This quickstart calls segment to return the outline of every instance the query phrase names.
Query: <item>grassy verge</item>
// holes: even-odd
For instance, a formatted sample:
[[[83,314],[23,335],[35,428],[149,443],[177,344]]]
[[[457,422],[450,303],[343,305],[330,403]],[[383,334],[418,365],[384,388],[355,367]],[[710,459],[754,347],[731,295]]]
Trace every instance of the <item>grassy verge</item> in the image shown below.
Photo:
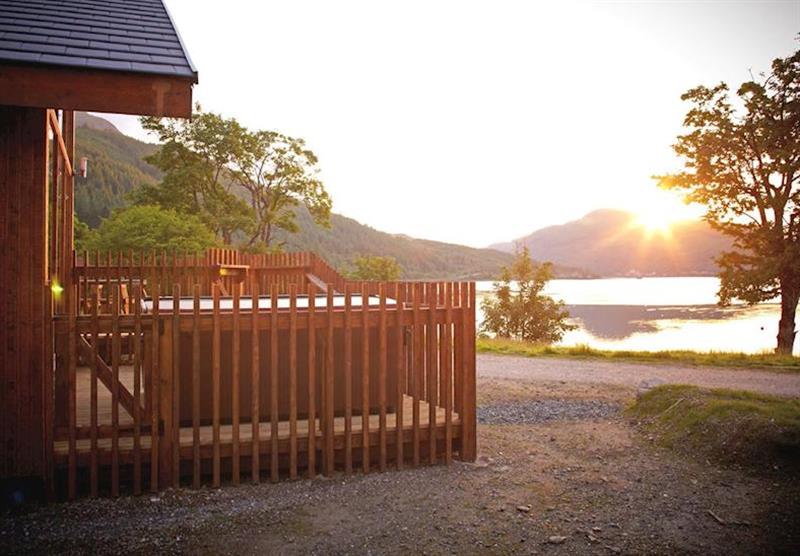
[[[677,363],[695,365],[730,367],[760,367],[789,372],[800,372],[800,357],[790,356],[781,356],[769,353],[759,354],[749,354],[729,352],[663,351],[631,351],[599,350],[584,345],[567,347],[542,345],[504,339],[477,338],[477,351],[483,353],[492,353],[514,355],[529,357],[572,357],[645,362]]]
[[[642,428],[663,445],[691,455],[714,460],[726,464],[741,465],[763,471],[772,471],[776,467],[800,472],[800,400],[783,398],[732,390],[706,390],[686,385],[666,385],[655,388],[644,394],[627,410],[628,415],[638,420]]]

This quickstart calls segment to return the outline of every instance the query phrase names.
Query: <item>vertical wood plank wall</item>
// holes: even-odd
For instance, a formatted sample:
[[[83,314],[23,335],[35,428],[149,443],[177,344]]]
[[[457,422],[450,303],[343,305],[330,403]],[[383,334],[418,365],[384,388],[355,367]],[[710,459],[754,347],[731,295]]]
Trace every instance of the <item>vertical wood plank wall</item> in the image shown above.
[[[52,429],[50,425],[50,406],[46,401],[45,391],[52,391],[49,381],[50,342],[49,293],[47,289],[47,173],[48,169],[47,112],[41,109],[0,106],[0,364],[0,477],[44,476],[48,471],[47,447]]]

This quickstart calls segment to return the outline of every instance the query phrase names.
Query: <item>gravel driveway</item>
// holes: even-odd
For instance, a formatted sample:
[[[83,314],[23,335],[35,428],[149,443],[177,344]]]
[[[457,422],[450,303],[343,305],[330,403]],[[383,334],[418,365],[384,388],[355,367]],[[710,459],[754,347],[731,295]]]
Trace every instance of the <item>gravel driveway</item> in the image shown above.
[[[757,369],[728,369],[713,367],[685,366],[586,359],[541,357],[535,358],[486,354],[478,354],[477,359],[477,372],[479,377],[491,379],[510,379],[527,381],[605,384],[629,387],[652,386],[665,383],[691,384],[704,387],[740,389],[782,396],[800,397],[800,374],[780,373]]]

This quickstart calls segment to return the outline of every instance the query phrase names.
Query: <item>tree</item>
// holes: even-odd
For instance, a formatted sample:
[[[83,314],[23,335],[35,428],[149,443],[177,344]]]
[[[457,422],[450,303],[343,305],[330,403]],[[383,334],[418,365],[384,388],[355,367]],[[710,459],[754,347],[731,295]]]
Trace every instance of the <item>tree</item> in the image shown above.
[[[190,214],[196,214],[229,246],[236,237],[244,237],[246,246],[251,249],[262,250],[271,248],[274,229],[297,232],[294,209],[304,204],[318,224],[327,225],[331,207],[330,198],[318,177],[317,158],[302,140],[270,131],[251,132],[232,118],[226,119],[217,114],[201,112],[199,106],[191,121],[179,119],[147,117],[141,119],[144,128],[156,132],[163,146],[145,160],[165,173],[161,183],[145,185],[133,194],[137,204],[152,204]]]
[[[684,120],[688,133],[679,136],[673,150],[684,160],[684,171],[656,177],[661,187],[685,191],[687,202],[703,203],[706,207],[705,218],[713,227],[734,238],[734,248],[717,259],[720,270],[719,301],[724,306],[736,298],[753,304],[780,296],[781,310],[776,352],[791,355],[796,335],[795,319],[800,293],[800,50],[787,58],[774,60],[769,74],[741,84],[733,101],[725,82],[713,87],[698,86],[682,95],[682,99],[693,103]]]
[[[395,258],[390,256],[360,256],[353,260],[351,270],[344,272],[349,279],[358,280],[391,281],[398,280],[402,274],[402,268],[397,262]]]
[[[130,250],[161,251],[185,253],[198,253],[216,245],[214,233],[206,227],[198,217],[184,214],[154,206],[134,206],[124,209],[118,209],[108,218],[104,220],[87,242],[86,249],[117,252]]]
[[[331,200],[318,175],[316,155],[306,147],[303,140],[271,131],[258,131],[253,133],[246,133],[242,138],[241,148],[234,150],[231,176],[248,194],[255,221],[247,244],[251,247],[259,243],[269,248],[275,228],[293,233],[297,232],[295,208],[303,204],[317,224],[328,226],[331,208]]]
[[[84,222],[75,213],[73,217],[73,228],[74,248],[76,252],[79,252],[87,250],[93,245],[96,240],[97,232],[93,230]]]
[[[528,250],[525,246],[517,255],[511,266],[502,268],[500,281],[493,284],[494,295],[486,297],[482,302],[484,317],[482,331],[501,337],[540,343],[553,343],[561,340],[565,332],[577,328],[567,322],[569,315],[562,302],[558,302],[541,292],[553,275],[551,263],[536,264],[531,258]],[[512,281],[516,281],[517,289],[513,290]]]

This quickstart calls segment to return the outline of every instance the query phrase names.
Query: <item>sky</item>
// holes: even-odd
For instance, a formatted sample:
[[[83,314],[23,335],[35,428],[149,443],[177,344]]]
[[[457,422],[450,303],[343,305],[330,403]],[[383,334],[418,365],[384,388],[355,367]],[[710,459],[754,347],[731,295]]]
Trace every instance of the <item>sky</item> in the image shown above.
[[[333,200],[335,211],[383,231],[480,247],[520,237],[542,227],[574,220],[597,208],[619,208],[649,214],[697,215],[700,209],[686,209],[671,194],[659,191],[650,176],[681,167],[671,149],[688,107],[678,97],[690,87],[724,81],[733,87],[767,69],[772,59],[789,55],[800,47],[800,0],[770,1],[635,2],[525,1],[319,1],[165,0],[200,76],[193,95],[205,110],[236,118],[251,129],[271,129],[303,138],[320,159],[321,176]],[[142,138],[142,131],[134,117],[112,117],[123,132]]]

